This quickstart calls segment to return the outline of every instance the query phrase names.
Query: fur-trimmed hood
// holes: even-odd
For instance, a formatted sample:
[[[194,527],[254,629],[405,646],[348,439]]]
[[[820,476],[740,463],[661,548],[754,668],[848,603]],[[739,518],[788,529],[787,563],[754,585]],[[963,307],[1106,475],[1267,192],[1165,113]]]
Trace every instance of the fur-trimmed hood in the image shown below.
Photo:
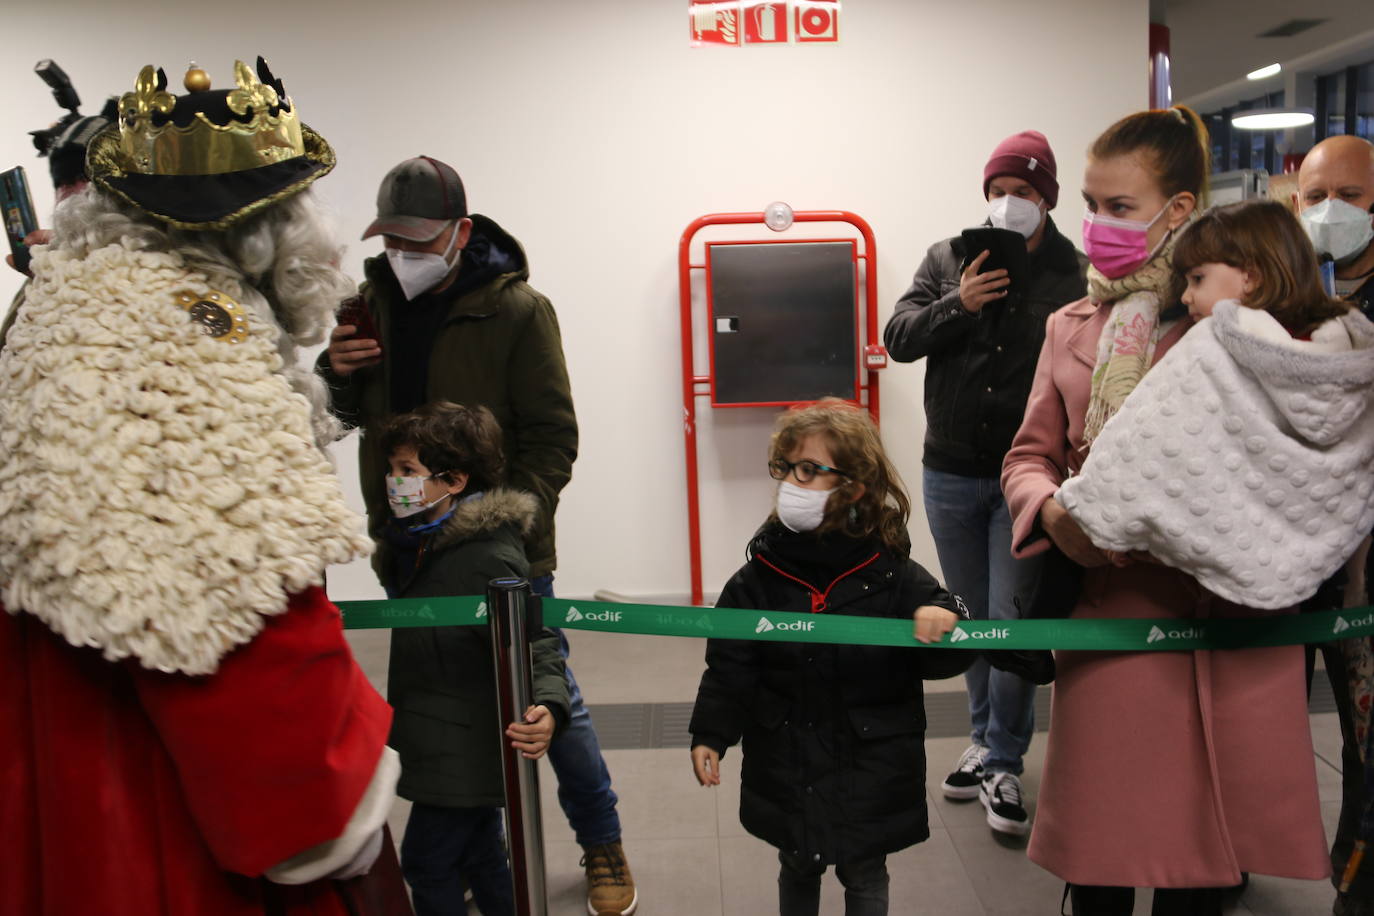
[[[412,520],[392,520],[377,539],[378,552],[373,561],[388,595],[395,597],[468,594],[475,585],[480,590],[493,575],[528,575],[528,566],[522,543],[534,526],[539,506],[535,496],[515,489],[495,488],[462,497],[450,515],[433,528],[404,524]],[[473,577],[475,570],[484,570],[486,574]]]
[[[538,502],[534,496],[523,491],[506,488],[494,488],[472,498],[462,499],[437,534],[432,549],[440,550],[457,543],[493,533],[507,525],[513,525],[521,536],[527,535],[532,528],[538,512]]]
[[[290,595],[322,583],[325,567],[367,554],[371,548],[362,519],[347,507],[332,467],[314,443],[309,405],[281,373],[277,325],[238,305],[239,289],[213,290],[175,254],[135,250],[115,243],[79,259],[61,251],[39,249],[34,256],[35,277],[0,357],[0,579],[6,611],[34,614],[73,645],[99,648],[110,661],[135,656],[145,667],[194,675],[212,673],[225,654],[254,638],[268,617],[286,611]]]

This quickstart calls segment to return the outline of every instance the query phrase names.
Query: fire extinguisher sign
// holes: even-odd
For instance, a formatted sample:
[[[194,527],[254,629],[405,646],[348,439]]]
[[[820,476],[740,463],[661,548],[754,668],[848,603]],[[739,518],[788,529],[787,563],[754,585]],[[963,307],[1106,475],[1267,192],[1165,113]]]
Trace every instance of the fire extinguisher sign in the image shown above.
[[[744,38],[746,44],[787,43],[789,39],[788,20],[788,6],[786,2],[746,2],[743,6]]]
[[[762,2],[758,0],[735,0],[729,3],[718,0],[689,0],[689,12],[691,44],[697,47],[758,45],[800,43],[833,43],[838,41],[841,0],[780,0],[776,2]]]

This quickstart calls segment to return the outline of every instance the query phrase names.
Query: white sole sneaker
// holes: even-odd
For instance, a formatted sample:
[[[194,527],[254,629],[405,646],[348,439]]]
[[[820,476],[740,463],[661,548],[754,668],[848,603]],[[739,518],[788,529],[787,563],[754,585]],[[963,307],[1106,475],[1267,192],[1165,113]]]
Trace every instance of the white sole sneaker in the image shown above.
[[[630,904],[626,909],[619,911],[619,916],[632,916],[636,912],[638,901],[637,888]],[[588,916],[604,916],[606,911],[596,909],[588,901],[587,908]]]
[[[1029,819],[1025,821],[1012,820],[994,813],[988,793],[980,787],[978,797],[986,810],[986,820],[990,828],[997,832],[1013,836],[1024,836],[1030,832],[1031,825]]]
[[[941,783],[942,794],[946,799],[955,800],[972,800],[978,798],[981,792],[981,785],[963,786],[951,785],[948,781]]]

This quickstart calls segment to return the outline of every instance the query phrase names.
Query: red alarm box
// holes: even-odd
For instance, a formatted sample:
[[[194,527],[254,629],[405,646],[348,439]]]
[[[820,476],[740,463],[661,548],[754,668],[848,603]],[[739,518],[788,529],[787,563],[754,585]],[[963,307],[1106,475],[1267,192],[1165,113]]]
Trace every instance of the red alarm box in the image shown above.
[[[864,349],[864,364],[866,369],[871,370],[885,369],[888,364],[888,355],[885,347],[880,344],[869,344]]]

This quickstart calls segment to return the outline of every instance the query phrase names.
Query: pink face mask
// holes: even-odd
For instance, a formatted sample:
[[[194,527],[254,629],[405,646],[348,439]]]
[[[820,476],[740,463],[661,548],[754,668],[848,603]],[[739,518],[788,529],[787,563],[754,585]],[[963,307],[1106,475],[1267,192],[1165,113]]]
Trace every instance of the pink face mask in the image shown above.
[[[1085,252],[1091,264],[1107,278],[1116,279],[1130,274],[1148,261],[1155,251],[1147,248],[1147,233],[1168,209],[1173,200],[1171,197],[1158,214],[1149,221],[1132,220],[1085,212],[1082,231]]]

